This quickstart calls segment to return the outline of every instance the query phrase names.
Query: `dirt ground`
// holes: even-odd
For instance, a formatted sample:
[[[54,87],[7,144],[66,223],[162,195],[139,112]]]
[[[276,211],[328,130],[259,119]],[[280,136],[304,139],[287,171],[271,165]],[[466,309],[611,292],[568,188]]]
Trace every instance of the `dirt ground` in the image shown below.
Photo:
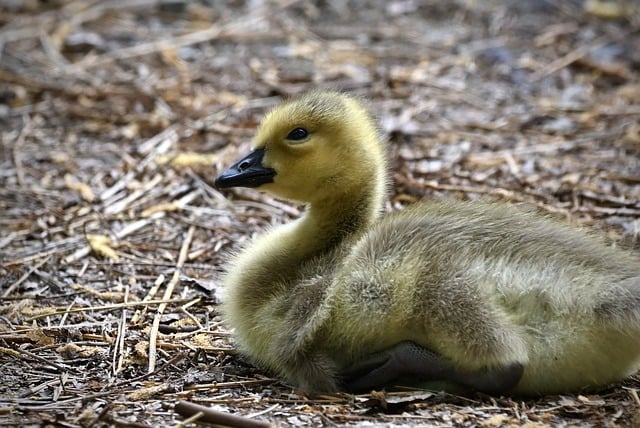
[[[248,149],[252,134],[263,113],[283,98],[315,87],[337,88],[366,97],[389,141],[394,184],[388,209],[392,211],[418,199],[446,197],[498,199],[534,205],[541,211],[604,234],[614,244],[640,251],[640,4],[636,1],[459,0],[455,1],[222,1],[140,0],[132,1],[4,0],[0,8],[0,426],[101,427],[197,426],[176,412],[175,404],[184,401],[205,405],[223,414],[243,417],[226,423],[235,426],[481,426],[631,426],[640,424],[640,378],[634,377],[598,393],[571,394],[527,400],[479,395],[465,397],[422,391],[308,397],[241,359],[219,318],[220,278],[227,254],[266,226],[298,217],[302,208],[246,189],[221,193],[211,186],[216,174]]]

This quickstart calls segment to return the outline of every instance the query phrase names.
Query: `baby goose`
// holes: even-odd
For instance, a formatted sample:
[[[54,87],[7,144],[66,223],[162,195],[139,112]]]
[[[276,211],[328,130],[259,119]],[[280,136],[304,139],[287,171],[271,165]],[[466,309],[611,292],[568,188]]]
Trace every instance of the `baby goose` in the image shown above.
[[[340,93],[317,91],[293,99],[272,110],[261,123],[251,153],[216,178],[218,188],[251,187],[282,197],[307,203],[306,213],[295,221],[270,230],[250,244],[231,263],[224,281],[228,294],[222,310],[229,327],[233,327],[242,352],[257,364],[270,369],[307,392],[345,390],[358,391],[404,383],[434,385],[447,389],[460,387],[491,393],[534,395],[600,387],[623,379],[640,368],[640,261],[632,254],[609,247],[593,237],[555,221],[509,205],[450,201],[417,203],[403,211],[381,217],[387,180],[385,149],[372,118],[356,98]]]

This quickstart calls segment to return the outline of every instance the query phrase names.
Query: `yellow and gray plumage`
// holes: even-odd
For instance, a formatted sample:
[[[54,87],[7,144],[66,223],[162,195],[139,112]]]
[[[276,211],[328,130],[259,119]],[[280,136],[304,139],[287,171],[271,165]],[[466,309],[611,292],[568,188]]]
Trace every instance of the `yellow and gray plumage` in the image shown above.
[[[623,379],[640,368],[640,261],[636,255],[606,245],[598,238],[525,209],[502,203],[424,201],[387,216],[382,213],[387,187],[386,149],[371,117],[358,99],[338,92],[316,91],[294,98],[277,107],[264,118],[256,134],[252,153],[225,171],[217,180],[218,187],[252,187],[282,197],[307,203],[306,213],[295,221],[266,231],[231,260],[224,282],[228,296],[222,307],[227,324],[234,329],[241,351],[259,365],[271,370],[305,391],[363,390],[410,382],[452,389],[463,388],[488,392],[534,395],[600,387]]]

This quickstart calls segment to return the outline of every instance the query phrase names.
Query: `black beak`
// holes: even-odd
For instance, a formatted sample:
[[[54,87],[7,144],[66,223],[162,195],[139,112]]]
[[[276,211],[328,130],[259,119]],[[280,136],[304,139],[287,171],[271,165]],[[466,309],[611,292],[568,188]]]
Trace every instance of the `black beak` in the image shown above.
[[[254,151],[227,169],[219,176],[215,179],[215,186],[219,188],[244,187],[257,187],[263,184],[274,182],[275,170],[271,168],[265,168],[262,164],[265,151],[263,147]]]

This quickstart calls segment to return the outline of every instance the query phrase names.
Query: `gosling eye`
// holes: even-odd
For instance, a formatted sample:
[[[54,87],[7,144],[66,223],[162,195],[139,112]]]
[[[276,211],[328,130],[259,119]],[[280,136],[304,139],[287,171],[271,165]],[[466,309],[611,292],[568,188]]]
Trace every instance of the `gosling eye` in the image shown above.
[[[295,128],[288,133],[286,137],[287,140],[295,142],[301,142],[307,138],[309,134],[309,133],[306,129],[300,127],[296,128]]]

